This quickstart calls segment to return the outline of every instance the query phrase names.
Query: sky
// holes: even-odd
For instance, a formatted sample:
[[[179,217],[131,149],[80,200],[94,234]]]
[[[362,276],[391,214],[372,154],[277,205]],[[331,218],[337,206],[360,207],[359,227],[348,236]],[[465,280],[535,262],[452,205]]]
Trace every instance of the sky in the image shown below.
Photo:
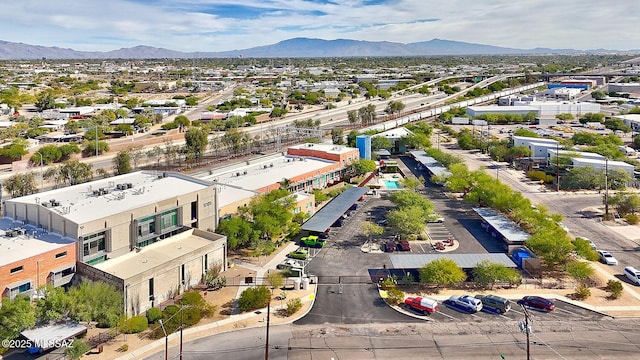
[[[213,52],[243,49],[272,44],[295,37],[317,38],[326,40],[343,39],[408,43],[426,41],[436,38],[522,49],[539,47],[554,48],[627,50],[640,48],[639,26],[640,7],[631,0],[370,0],[77,0],[0,0],[0,40],[86,51],[106,51],[143,45],[188,52]]]

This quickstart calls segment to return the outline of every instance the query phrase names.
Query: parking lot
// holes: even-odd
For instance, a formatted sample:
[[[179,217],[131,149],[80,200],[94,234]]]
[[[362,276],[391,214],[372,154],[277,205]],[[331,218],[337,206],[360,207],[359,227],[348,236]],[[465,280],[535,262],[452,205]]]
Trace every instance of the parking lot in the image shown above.
[[[434,313],[426,316],[406,308],[403,309],[430,321],[441,322],[481,322],[501,320],[508,321],[520,321],[524,319],[524,310],[514,301],[511,302],[511,310],[503,314],[499,314],[486,310],[474,313],[469,313],[448,303],[448,301],[439,302],[438,310]],[[561,301],[554,301],[555,309],[550,312],[542,311],[528,307],[530,317],[534,321],[556,321],[560,320],[565,321],[569,320],[586,321],[596,321],[607,317],[599,313],[592,311]]]

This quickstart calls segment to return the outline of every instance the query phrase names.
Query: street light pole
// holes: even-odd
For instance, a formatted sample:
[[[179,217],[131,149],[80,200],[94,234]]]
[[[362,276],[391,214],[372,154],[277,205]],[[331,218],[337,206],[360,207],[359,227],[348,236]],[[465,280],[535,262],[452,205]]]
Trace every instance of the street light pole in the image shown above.
[[[95,146],[96,158],[98,155],[98,125],[96,121],[95,131],[96,129],[96,141]]]
[[[158,321],[162,329],[165,336],[165,360],[168,360],[168,335],[165,329],[162,319],[159,319]]]
[[[556,192],[560,192],[560,143],[557,142],[556,145]]]

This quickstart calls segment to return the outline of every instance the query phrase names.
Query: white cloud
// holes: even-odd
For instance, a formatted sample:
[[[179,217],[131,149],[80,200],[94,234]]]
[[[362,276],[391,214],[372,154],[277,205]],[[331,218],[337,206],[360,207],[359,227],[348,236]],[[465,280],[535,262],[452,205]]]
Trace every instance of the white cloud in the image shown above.
[[[293,37],[341,38],[373,41],[416,42],[437,38],[519,48],[545,47],[587,49],[603,48],[614,49],[640,49],[640,39],[637,35],[636,23],[640,16],[640,8],[621,1],[606,2],[591,0],[447,0],[403,0],[389,1],[385,4],[367,6],[358,0],[336,0],[324,3],[299,0],[255,0],[143,1],[111,0],[107,2],[96,0],[61,0],[55,1],[23,0],[4,3],[0,15],[0,39],[37,45],[67,47],[79,50],[105,51],[142,44],[184,51],[223,51],[271,44]],[[205,12],[213,5],[244,6],[266,10],[254,19],[233,18]],[[321,17],[309,14],[324,13]]]

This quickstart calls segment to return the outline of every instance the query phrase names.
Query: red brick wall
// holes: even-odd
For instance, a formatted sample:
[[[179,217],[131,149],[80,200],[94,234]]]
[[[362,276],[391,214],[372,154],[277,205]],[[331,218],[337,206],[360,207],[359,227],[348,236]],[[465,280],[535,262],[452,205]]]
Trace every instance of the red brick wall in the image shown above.
[[[7,286],[20,282],[30,280],[32,281],[32,288],[43,287],[47,282],[51,271],[59,270],[59,269],[75,265],[76,261],[76,250],[77,244],[74,242],[60,248],[37,255],[23,260],[0,266],[0,291],[4,296]],[[10,274],[10,270],[23,265],[23,270],[14,274]],[[54,255],[67,251],[67,256],[56,259]],[[39,272],[39,276],[35,275]]]

